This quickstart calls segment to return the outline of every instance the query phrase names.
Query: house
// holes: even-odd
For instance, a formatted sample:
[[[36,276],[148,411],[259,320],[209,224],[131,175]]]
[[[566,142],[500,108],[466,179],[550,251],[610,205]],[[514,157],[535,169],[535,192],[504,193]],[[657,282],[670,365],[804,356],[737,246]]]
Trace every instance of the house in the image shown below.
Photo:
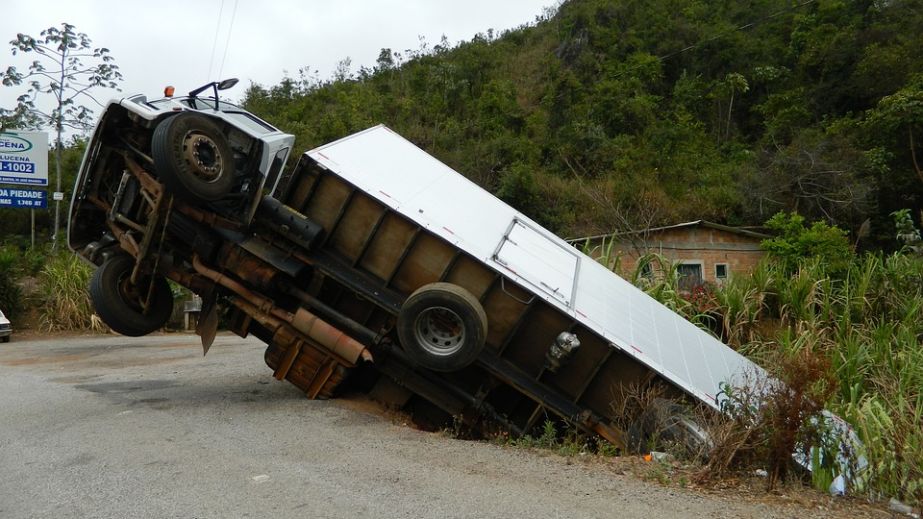
[[[598,257],[606,254],[613,263],[619,258],[621,272],[634,273],[638,267],[638,259],[647,254],[656,253],[677,264],[678,273],[682,276],[681,287],[688,289],[706,282],[721,284],[733,275],[751,272],[765,255],[759,244],[771,236],[750,229],[723,225],[703,220],[698,220],[669,226],[567,240],[579,247],[585,247],[591,256]],[[642,275],[652,276],[655,270],[648,265],[642,268]]]

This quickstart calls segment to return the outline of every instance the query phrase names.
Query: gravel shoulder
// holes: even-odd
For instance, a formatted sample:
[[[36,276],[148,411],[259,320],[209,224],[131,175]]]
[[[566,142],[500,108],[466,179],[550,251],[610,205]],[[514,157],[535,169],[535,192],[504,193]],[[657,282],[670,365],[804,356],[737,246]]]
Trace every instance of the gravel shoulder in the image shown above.
[[[421,432],[359,395],[328,401],[309,401],[290,384],[275,381],[264,363],[262,343],[221,335],[205,359],[195,335],[157,335],[134,339],[117,336],[90,336],[17,339],[0,347],[0,517],[442,517],[621,518],[776,517],[888,517],[887,513],[856,500],[831,498],[805,491],[750,495],[737,491],[704,491],[663,485],[636,477],[631,460],[570,458],[485,443],[455,440],[442,434]]]

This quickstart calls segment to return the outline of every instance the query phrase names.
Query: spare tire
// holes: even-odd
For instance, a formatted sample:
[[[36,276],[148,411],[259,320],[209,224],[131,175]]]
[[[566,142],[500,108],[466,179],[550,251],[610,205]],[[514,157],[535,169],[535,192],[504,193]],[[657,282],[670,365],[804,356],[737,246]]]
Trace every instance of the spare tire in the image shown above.
[[[479,355],[485,344],[487,333],[487,317],[481,304],[470,292],[454,284],[439,282],[425,285],[417,290],[404,302],[398,317],[397,328],[399,339],[403,348],[414,361],[421,366],[435,371],[450,372],[459,370],[471,364]]]
[[[165,120],[156,127],[152,139],[152,152],[155,168],[159,178],[173,194],[191,202],[206,202],[217,201],[230,193],[234,186],[235,178],[233,153],[227,140],[211,118],[194,112],[182,112]]]
[[[118,255],[108,259],[92,275],[89,286],[89,294],[97,314],[114,331],[123,335],[135,337],[149,334],[163,327],[172,313],[173,303],[172,292],[165,278],[159,276],[143,279],[137,286],[131,283],[130,278],[134,265],[134,259],[127,255]],[[151,291],[150,305],[145,307],[149,287]]]

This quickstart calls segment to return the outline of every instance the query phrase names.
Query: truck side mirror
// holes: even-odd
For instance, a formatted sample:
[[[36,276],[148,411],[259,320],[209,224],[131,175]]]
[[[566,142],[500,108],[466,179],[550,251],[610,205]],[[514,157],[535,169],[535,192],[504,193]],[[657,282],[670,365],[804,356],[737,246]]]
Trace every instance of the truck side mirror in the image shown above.
[[[231,78],[220,81],[217,85],[217,90],[225,90],[231,88],[237,84],[239,80],[236,78]]]

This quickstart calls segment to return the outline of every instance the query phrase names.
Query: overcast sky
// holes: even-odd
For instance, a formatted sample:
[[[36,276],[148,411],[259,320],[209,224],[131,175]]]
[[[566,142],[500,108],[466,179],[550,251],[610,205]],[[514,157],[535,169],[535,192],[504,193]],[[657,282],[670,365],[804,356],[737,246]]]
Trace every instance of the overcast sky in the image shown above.
[[[24,71],[31,56],[11,56],[9,43],[19,32],[38,37],[41,30],[66,21],[90,36],[94,47],[108,47],[124,77],[122,92],[96,92],[96,97],[103,102],[111,97],[139,93],[159,97],[165,85],[175,85],[178,95],[218,77],[239,77],[241,84],[226,95],[239,100],[250,81],[268,86],[278,83],[286,71],[294,78],[302,67],[318,70],[321,78],[328,78],[340,60],[351,57],[353,70],[374,64],[382,47],[398,51],[419,48],[421,36],[432,46],[445,35],[452,45],[492,28],[498,31],[531,22],[557,0],[474,0],[454,1],[432,0],[166,0],[140,2],[135,0],[4,0],[0,26],[0,69],[12,65]],[[0,107],[12,108],[21,89],[0,86]]]

